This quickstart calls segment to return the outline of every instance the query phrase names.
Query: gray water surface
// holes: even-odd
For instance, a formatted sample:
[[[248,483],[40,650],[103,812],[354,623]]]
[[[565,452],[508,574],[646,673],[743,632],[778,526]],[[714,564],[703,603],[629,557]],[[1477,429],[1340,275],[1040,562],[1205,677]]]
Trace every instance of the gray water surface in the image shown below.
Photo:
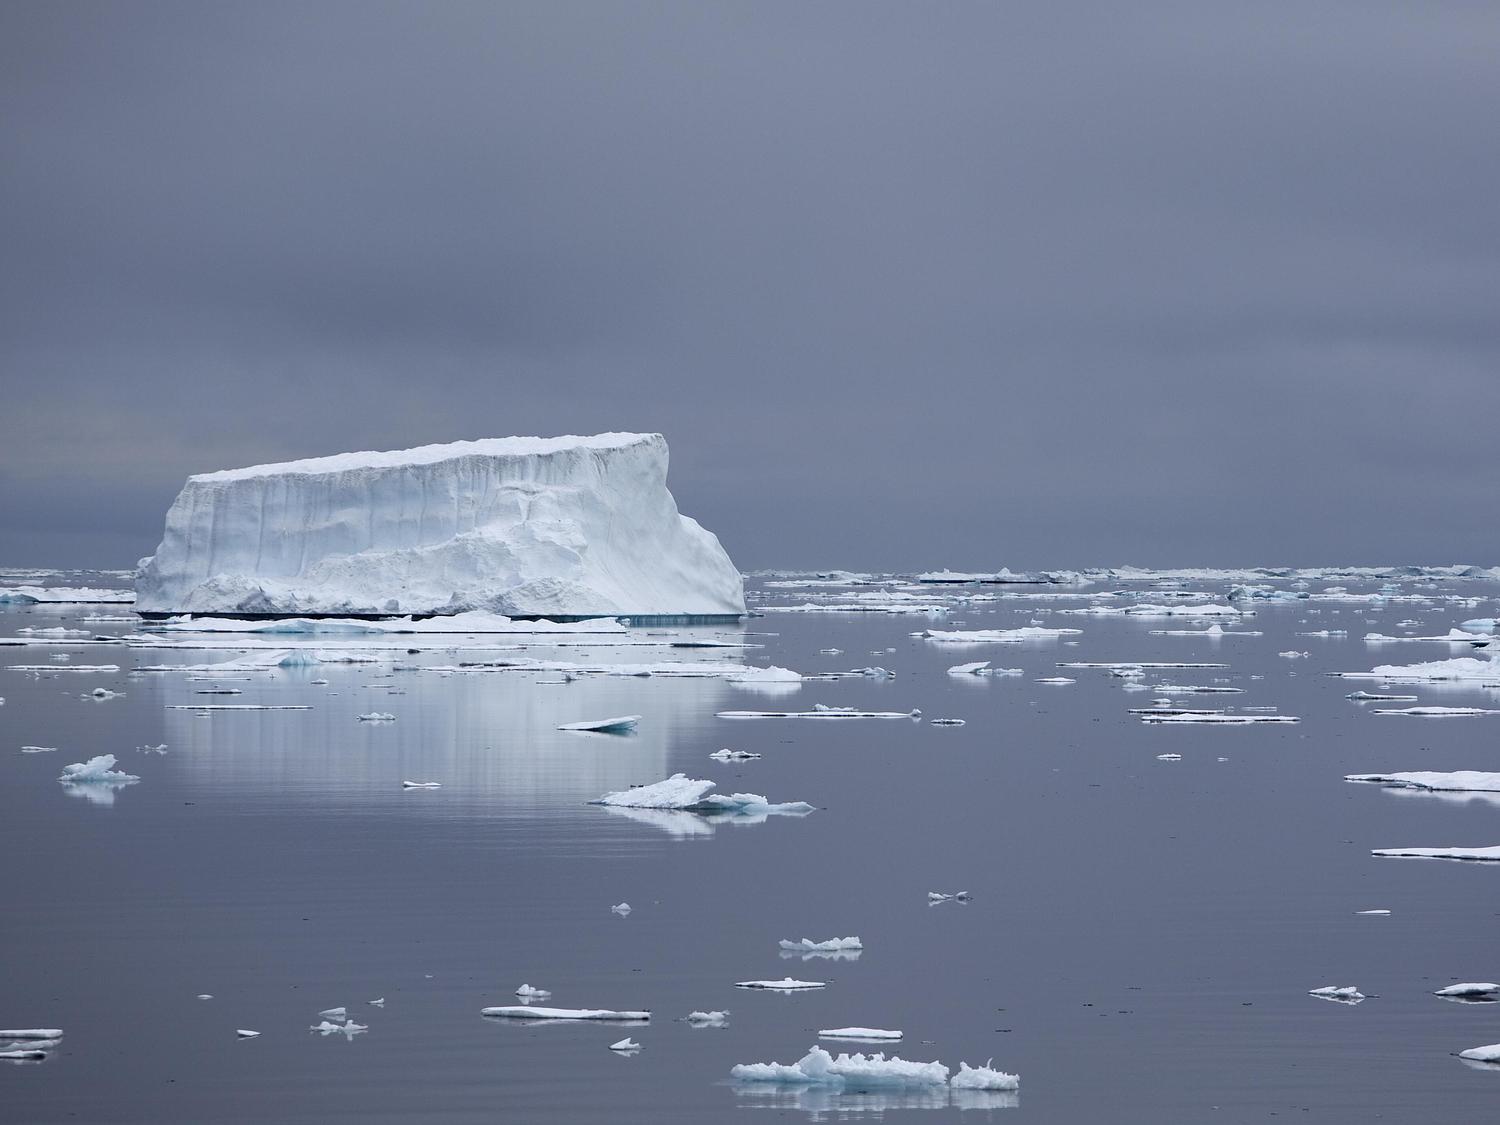
[[[1500,1073],[1464,1064],[1454,1052],[1500,1039],[1500,1006],[1447,1003],[1430,992],[1455,980],[1500,980],[1500,869],[1490,865],[1371,858],[1371,847],[1500,844],[1497,800],[1394,793],[1341,781],[1351,771],[1500,769],[1500,716],[1437,721],[1375,716],[1344,693],[1377,686],[1321,674],[1471,654],[1444,644],[1367,645],[1363,633],[1440,633],[1468,617],[1494,615],[1500,584],[1471,580],[1406,586],[1421,602],[1257,604],[1256,637],[1153,637],[1206,622],[1056,616],[1067,603],[1020,599],[952,608],[946,617],[772,613],[746,621],[738,651],[532,647],[524,654],[578,660],[740,659],[812,673],[881,664],[896,677],[816,682],[773,697],[711,679],[589,677],[561,686],[534,672],[456,674],[327,663],[233,680],[241,696],[204,696],[186,673],[129,674],[136,665],[232,660],[235,649],[167,653],[114,646],[0,648],[3,664],[118,663],[119,674],[0,672],[0,826],[0,1025],[64,1027],[64,1044],[45,1063],[0,1066],[0,1119],[7,1122],[720,1121],[761,1109],[791,1120],[1203,1121],[1464,1122],[1494,1117]],[[747,1090],[728,1081],[735,1062],[797,1060],[824,1026],[901,1027],[903,1058],[993,1064],[1021,1076],[1020,1095]],[[1149,682],[1234,684],[1245,695],[1187,697],[1189,707],[1275,707],[1301,724],[1227,729],[1146,727],[1127,712],[1153,698],[1100,671],[1058,672],[1059,660],[1225,661],[1228,670],[1154,673]],[[717,825],[690,814],[637,818],[585,803],[594,796],[678,772],[818,808],[812,815]],[[481,1017],[525,982],[551,990],[556,1006],[652,1010],[650,1026],[518,1025]],[[1012,628],[1036,620],[1083,629],[1077,641],[953,648],[908,635],[928,627]],[[815,702],[965,719],[958,729],[914,721],[726,721],[722,709],[809,709]],[[112,752],[140,784],[80,797],[56,782],[63,765]],[[0,637],[119,609],[77,606],[0,611]],[[782,958],[778,938],[862,936],[857,959]],[[644,716],[633,736],[565,734],[558,723],[629,713]],[[827,981],[826,990],[791,996],[735,990],[733,981],[788,976]],[[342,1004],[370,1031],[351,1040],[308,1032],[321,1009]],[[1421,702],[1499,707],[1495,690],[1417,688]],[[416,636],[401,663],[444,666],[475,657]],[[169,707],[202,703],[309,703],[312,710],[209,714]],[[947,667],[987,657],[1026,676],[958,679]],[[1322,984],[1357,984],[1371,999],[1348,1007],[1306,995]],[[729,1028],[694,1030],[677,1017],[728,1007]],[[720,764],[707,756],[724,745],[765,755],[756,762]],[[929,906],[927,892],[963,890],[973,901]],[[629,1033],[645,1048],[624,1058],[606,1046]],[[437,791],[401,791],[402,779],[440,780]],[[761,602],[800,604],[804,591],[778,591]],[[396,714],[393,724],[358,723],[372,709]],[[84,695],[99,685],[125,694],[100,703]],[[1296,637],[1296,632],[1347,629],[1343,638]]]

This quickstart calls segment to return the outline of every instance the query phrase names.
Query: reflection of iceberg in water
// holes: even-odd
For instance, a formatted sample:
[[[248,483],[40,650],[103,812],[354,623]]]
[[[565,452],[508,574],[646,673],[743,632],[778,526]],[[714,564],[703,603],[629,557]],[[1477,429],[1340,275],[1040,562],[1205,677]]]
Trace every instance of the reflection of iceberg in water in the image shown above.
[[[81,798],[91,803],[102,806],[114,806],[118,791],[133,783],[118,781],[83,781],[62,786],[64,792],[73,797]]]
[[[732,810],[705,813],[682,810],[639,808],[623,806],[604,805],[600,806],[612,815],[621,816],[658,828],[677,838],[710,836],[719,825],[746,826],[764,824],[773,812],[765,806],[759,806],[766,811],[746,812]],[[793,811],[777,810],[773,813],[779,817],[803,817],[813,809]]]
[[[838,1091],[826,1087],[810,1086],[792,1087],[736,1082],[730,1087],[741,1100],[738,1108],[796,1110],[815,1116],[835,1113],[840,1116],[879,1115],[890,1111],[928,1109],[988,1110],[1019,1108],[1021,1095],[1013,1091],[951,1089],[942,1086],[870,1091]]]
[[[695,677],[645,678],[585,677],[564,685],[538,685],[528,672],[501,676],[446,676],[414,668],[373,683],[371,670],[325,665],[312,669],[281,669],[244,687],[243,703],[310,704],[312,710],[199,714],[195,685],[182,677],[141,677],[139,688],[159,694],[160,704],[187,706],[187,710],[165,710],[161,740],[184,748],[177,765],[211,787],[273,792],[290,799],[324,800],[356,790],[399,790],[402,779],[416,777],[442,783],[441,797],[450,811],[459,803],[503,802],[507,815],[539,806],[581,806],[600,794],[665,777],[673,750],[680,746],[699,756],[729,689],[720,679]],[[628,713],[644,715],[639,733],[630,739],[589,739],[554,729],[582,714]],[[375,710],[393,712],[399,721],[389,724],[356,723],[354,716]]]

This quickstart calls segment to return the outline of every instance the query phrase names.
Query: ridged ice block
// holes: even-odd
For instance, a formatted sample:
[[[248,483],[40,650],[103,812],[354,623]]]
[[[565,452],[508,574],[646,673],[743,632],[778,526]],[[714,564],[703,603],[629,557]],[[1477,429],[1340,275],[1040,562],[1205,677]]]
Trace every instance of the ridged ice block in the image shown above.
[[[588,437],[510,437],[424,446],[402,451],[353,453],[190,476],[167,514],[164,537],[154,556],[142,561],[136,584],[138,610],[150,613],[360,614],[444,614],[480,609],[512,616],[725,616],[745,613],[742,579],[715,536],[679,512],[667,486],[668,446],[660,434],[609,433]]]

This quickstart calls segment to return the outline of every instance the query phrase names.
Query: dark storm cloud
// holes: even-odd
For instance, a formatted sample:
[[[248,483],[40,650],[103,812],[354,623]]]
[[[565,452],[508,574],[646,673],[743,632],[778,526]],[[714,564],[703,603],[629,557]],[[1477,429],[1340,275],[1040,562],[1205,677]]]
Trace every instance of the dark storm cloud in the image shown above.
[[[5,385],[0,476],[0,561],[123,565],[153,547],[165,507],[187,473],[287,457],[487,435],[652,428],[669,435],[678,502],[720,534],[740,565],[957,566],[1499,560],[1487,518],[1495,483],[1487,449],[1500,407],[1500,156],[1492,121],[1500,96],[1500,9],[1484,4],[739,4],[11,3],[0,7],[0,367]]]

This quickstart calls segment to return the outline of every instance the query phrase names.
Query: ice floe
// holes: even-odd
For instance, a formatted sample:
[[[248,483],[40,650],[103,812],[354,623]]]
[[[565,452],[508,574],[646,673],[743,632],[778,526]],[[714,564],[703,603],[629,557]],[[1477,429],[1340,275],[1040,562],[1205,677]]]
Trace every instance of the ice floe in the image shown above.
[[[928,1063],[910,1062],[895,1056],[888,1058],[882,1053],[831,1056],[820,1047],[815,1046],[795,1064],[765,1063],[738,1064],[731,1069],[731,1078],[741,1082],[762,1082],[786,1085],[824,1085],[840,1089],[894,1086],[942,1086],[948,1083],[949,1068],[936,1061]]]
[[[707,780],[693,779],[679,773],[660,782],[605,794],[589,803],[600,805],[639,809],[678,810],[687,812],[741,815],[791,814],[798,815],[814,811],[814,806],[803,802],[772,804],[764,796],[737,792],[727,796],[710,792],[717,783]]]
[[[831,720],[850,719],[914,719],[922,716],[919,709],[903,712],[866,711],[851,707],[838,707],[819,704],[809,711],[787,712],[759,711],[722,711],[717,713],[717,718],[728,719],[827,719]]]
[[[1500,1063],[1500,1043],[1496,1043],[1468,1049],[1459,1052],[1458,1057],[1462,1059],[1489,1064]]]
[[[1019,1089],[1019,1079],[1017,1075],[992,1068],[992,1058],[982,1067],[970,1068],[966,1062],[961,1062],[959,1071],[951,1077],[950,1086],[955,1090],[1000,1091],[1015,1091]]]
[[[708,755],[709,758],[720,762],[757,760],[763,756],[759,753],[724,748]]]
[[[528,983],[524,983],[515,990],[515,994],[519,997],[535,999],[541,999],[551,997],[551,991],[535,988]]]
[[[247,1029],[236,1029],[236,1034],[238,1038],[245,1039],[259,1037],[261,1033],[259,1031]]]
[[[1140,713],[1141,722],[1162,725],[1187,724],[1222,725],[1288,724],[1300,722],[1299,716],[1231,714],[1220,712],[1205,713],[1184,711],[1176,713]]]
[[[1345,775],[1345,781],[1374,783],[1392,787],[1417,789],[1431,791],[1478,792],[1500,792],[1500,772],[1462,771],[1442,772],[1416,771],[1384,774],[1357,774]]]
[[[595,720],[588,720],[558,725],[557,730],[570,731],[619,734],[634,731],[643,716],[637,715],[627,715]]]
[[[736,982],[734,987],[752,990],[758,990],[788,992],[826,988],[826,982],[804,981],[787,977],[780,980],[755,980]]]
[[[971,894],[967,891],[962,891],[951,893],[928,891],[927,898],[930,904],[949,901],[968,901]]]
[[[1440,706],[1416,706],[1407,708],[1391,709],[1373,709],[1371,713],[1377,715],[1396,715],[1414,717],[1469,717],[1500,714],[1500,710],[1472,707]]]
[[[1456,847],[1433,847],[1372,849],[1372,855],[1380,857],[1403,858],[1429,858],[1481,862],[1500,862],[1500,846],[1474,848]]]
[[[53,1040],[63,1038],[64,1030],[55,1028],[31,1028],[27,1029],[8,1029],[0,1030],[0,1040]]]
[[[1486,658],[1459,657],[1450,659],[1405,665],[1384,665],[1375,667],[1368,672],[1344,672],[1330,674],[1349,679],[1375,679],[1393,683],[1411,683],[1457,681],[1475,681],[1500,684],[1500,664]]]
[[[66,765],[58,780],[66,785],[98,785],[117,787],[131,784],[140,781],[139,777],[115,769],[117,762],[114,754],[104,754],[89,759],[85,762]]]
[[[778,942],[780,950],[798,952],[833,952],[859,950],[863,949],[862,940],[856,936],[834,938],[823,941],[814,941],[805,937],[797,941],[783,939]]]
[[[1500,984],[1489,982],[1465,982],[1455,984],[1436,990],[1433,995],[1445,998],[1457,998],[1470,999],[1485,998],[1494,999],[1500,992]]]
[[[609,1050],[620,1052],[634,1052],[641,1050],[641,1044],[628,1037],[609,1045]]]
[[[819,1038],[869,1041],[880,1040],[899,1040],[903,1038],[903,1031],[862,1027],[845,1027],[839,1028],[818,1030]]]
[[[441,787],[441,783],[433,781],[423,781],[403,780],[401,784],[403,789],[435,789]]]
[[[729,1010],[706,1011],[696,1010],[684,1017],[685,1021],[696,1028],[720,1028],[728,1026]]]
[[[1346,694],[1345,699],[1361,702],[1381,701],[1388,702],[1401,702],[1418,700],[1418,696],[1412,695],[1388,694],[1366,692],[1362,690]]]
[[[1063,614],[1101,616],[1139,616],[1154,617],[1163,616],[1206,617],[1239,617],[1245,615],[1246,611],[1233,606],[1209,603],[1194,605],[1167,605],[1143,603],[1127,606],[1096,605],[1087,607],[1057,610]]]
[[[622,902],[611,906],[611,912],[621,916],[629,915],[632,911],[630,904],[626,902]]]
[[[483,1016],[530,1020],[591,1021],[634,1023],[650,1021],[651,1012],[643,1010],[573,1009],[521,1005],[488,1007],[481,1010]]]
[[[939,643],[959,644],[1022,643],[1030,641],[1056,639],[1061,637],[1082,635],[1082,630],[1069,628],[1049,628],[1029,626],[1011,629],[958,631],[952,630],[926,630],[920,636]]]
[[[395,714],[384,712],[371,712],[355,716],[358,721],[378,723],[385,722],[394,722],[396,718]]]
[[[1325,1000],[1349,1004],[1356,1004],[1367,998],[1354,986],[1325,986],[1309,990],[1308,994]]]

